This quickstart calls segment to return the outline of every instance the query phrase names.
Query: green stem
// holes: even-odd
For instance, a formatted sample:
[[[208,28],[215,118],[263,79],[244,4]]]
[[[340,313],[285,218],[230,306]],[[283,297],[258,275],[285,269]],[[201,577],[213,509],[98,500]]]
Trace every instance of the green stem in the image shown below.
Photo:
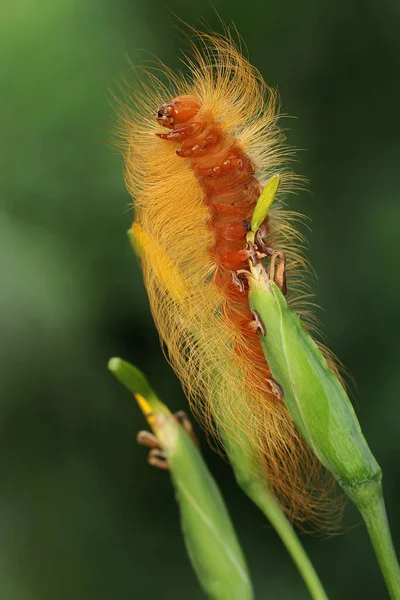
[[[265,486],[262,482],[258,483],[254,482],[244,482],[240,484],[245,492],[267,517],[278,534],[297,567],[310,593],[311,597],[315,600],[329,600],[325,592],[314,568],[293,528],[271,492]]]
[[[389,527],[383,495],[382,486],[380,481],[373,481],[354,489],[346,491],[361,513],[366,525],[373,547],[389,592],[390,597],[394,600],[400,600],[400,570]]]
[[[262,511],[276,531],[294,562],[308,589],[313,600],[329,600],[325,592],[316,572],[293,528],[269,487],[264,477],[260,476],[259,468],[253,464],[248,439],[242,438],[241,443],[233,436],[228,436],[223,426],[224,422],[221,417],[219,430],[238,484],[244,492],[258,507]],[[219,412],[219,416],[224,414]]]

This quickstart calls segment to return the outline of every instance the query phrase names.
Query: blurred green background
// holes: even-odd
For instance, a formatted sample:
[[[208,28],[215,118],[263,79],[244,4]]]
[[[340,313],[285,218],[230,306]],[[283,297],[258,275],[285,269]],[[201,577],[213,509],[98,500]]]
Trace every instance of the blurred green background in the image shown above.
[[[154,53],[174,68],[182,42],[171,24],[172,11],[193,25],[201,19],[220,31],[217,17],[209,1],[153,0],[58,0],[20,0],[3,4],[0,25],[0,129],[1,133],[0,282],[0,597],[4,600],[198,599],[202,597],[186,557],[168,475],[147,467],[144,449],[135,445],[135,435],[145,424],[133,400],[105,369],[109,356],[120,355],[142,367],[166,403],[175,409],[187,406],[178,382],[163,358],[149,311],[141,274],[125,235],[133,217],[121,175],[122,160],[109,146],[112,116],[109,90],[117,90],[122,77],[129,76],[129,61],[142,62],[141,48]],[[399,308],[400,205],[399,201],[400,5],[396,0],[305,0],[252,0],[246,2],[218,0],[213,3],[224,21],[236,24],[247,45],[250,58],[270,84],[280,89],[284,112],[299,118],[287,121],[289,142],[301,148],[298,170],[310,179],[310,191],[290,200],[290,206],[311,216],[310,257],[318,275],[314,285],[328,342],[355,378],[357,410],[368,440],[384,470],[387,505],[395,539],[400,545],[400,495]],[[246,551],[259,599],[307,599],[306,589],[275,533],[236,487],[229,468],[202,441],[207,460],[221,486]],[[386,592],[359,516],[348,506],[344,534],[328,539],[306,536],[304,542],[333,599],[386,598]]]

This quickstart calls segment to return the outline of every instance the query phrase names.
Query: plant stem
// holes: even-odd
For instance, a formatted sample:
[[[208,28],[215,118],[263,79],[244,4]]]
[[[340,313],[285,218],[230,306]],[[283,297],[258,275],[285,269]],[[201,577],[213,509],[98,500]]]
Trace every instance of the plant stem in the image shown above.
[[[298,569],[310,593],[311,597],[315,600],[329,600],[325,592],[314,568],[293,528],[279,505],[273,495],[263,483],[253,481],[246,485],[245,483],[241,485],[245,492],[261,510],[272,524],[292,558]]]
[[[248,440],[242,437],[241,442],[233,436],[228,436],[224,428],[223,413],[219,411],[218,416],[222,415],[220,421],[219,430],[238,484],[247,496],[254,502],[267,518],[276,531],[294,562],[310,593],[313,600],[329,600],[325,592],[316,572],[293,528],[269,487],[264,477],[260,475],[259,466],[254,465]],[[230,400],[235,401],[234,397]]]
[[[400,600],[400,570],[389,527],[383,495],[382,486],[380,481],[373,481],[352,490],[345,489],[361,513],[364,520],[382,573],[385,580],[390,597],[394,600]]]

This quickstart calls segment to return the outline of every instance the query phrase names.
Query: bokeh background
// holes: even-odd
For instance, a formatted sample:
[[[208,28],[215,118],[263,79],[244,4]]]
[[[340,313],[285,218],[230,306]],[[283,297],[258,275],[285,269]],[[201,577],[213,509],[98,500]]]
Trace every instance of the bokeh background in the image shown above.
[[[129,61],[142,62],[144,48],[175,68],[183,43],[172,25],[173,12],[195,26],[201,18],[217,30],[221,28],[211,3],[205,0],[84,0],[20,0],[3,4],[0,25],[0,129],[1,133],[0,258],[0,597],[4,600],[202,599],[186,556],[168,474],[147,467],[144,449],[135,445],[135,435],[145,424],[131,396],[106,372],[107,358],[116,354],[140,366],[172,409],[187,406],[178,382],[163,358],[149,311],[140,271],[125,236],[132,219],[130,200],[122,182],[122,160],[109,144],[113,113],[109,90],[117,90],[122,77],[131,77]],[[286,121],[290,143],[300,147],[298,170],[310,179],[310,191],[290,200],[290,208],[301,210],[312,218],[309,255],[319,277],[313,284],[328,340],[355,379],[358,413],[370,444],[384,470],[386,501],[395,539],[400,545],[400,472],[400,341],[399,308],[400,204],[399,200],[400,6],[396,0],[271,0],[213,1],[222,19],[236,24],[247,45],[250,58],[270,84],[280,89],[284,112],[299,118]],[[249,561],[258,597],[282,600],[308,598],[304,585],[276,535],[235,485],[229,467],[209,451],[202,437],[205,456],[225,495]],[[386,592],[359,516],[348,506],[343,535],[326,539],[307,536],[303,540],[333,599],[386,598]]]

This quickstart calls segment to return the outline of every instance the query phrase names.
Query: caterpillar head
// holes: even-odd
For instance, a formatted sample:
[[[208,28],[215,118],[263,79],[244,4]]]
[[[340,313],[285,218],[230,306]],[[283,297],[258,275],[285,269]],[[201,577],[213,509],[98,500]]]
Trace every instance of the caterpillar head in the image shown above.
[[[179,126],[195,117],[199,110],[200,106],[199,102],[194,97],[185,95],[177,97],[170,102],[161,106],[158,110],[157,115],[157,120],[160,125],[172,129],[177,125]]]

